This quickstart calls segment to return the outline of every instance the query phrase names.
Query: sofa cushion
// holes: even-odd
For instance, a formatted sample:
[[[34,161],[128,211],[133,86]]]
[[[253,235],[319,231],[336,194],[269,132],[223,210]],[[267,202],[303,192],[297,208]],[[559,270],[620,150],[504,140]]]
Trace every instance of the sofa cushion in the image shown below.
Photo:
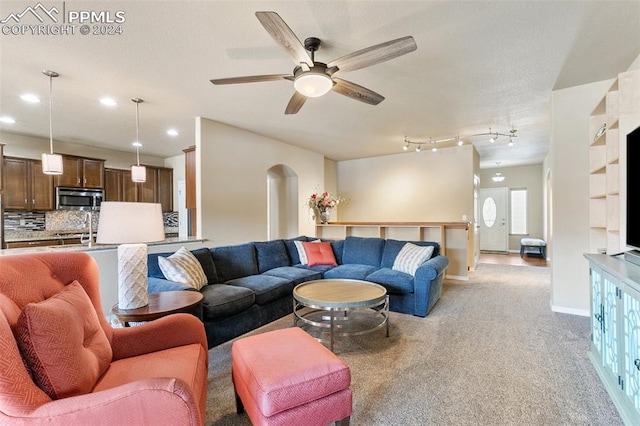
[[[355,264],[344,264],[332,268],[324,273],[324,279],[352,279],[363,280],[369,276],[372,273],[377,270],[377,267],[369,265]]]
[[[229,316],[245,310],[252,306],[255,301],[255,296],[254,292],[247,288],[222,284],[206,285],[201,291],[203,295],[202,308],[203,306],[203,316],[205,320],[212,320]]]
[[[271,269],[284,266],[290,266],[290,262],[286,247],[282,240],[272,240],[274,241],[260,242],[255,242],[254,244],[256,251],[259,273],[263,273]]]
[[[201,265],[197,258],[188,250],[182,246],[177,252],[168,257],[158,256],[158,264],[164,275],[168,280],[184,284],[198,290],[207,284],[207,278]]]
[[[204,247],[199,249],[191,250],[191,253],[197,258],[200,263],[207,278],[207,284],[214,284],[219,282],[217,273],[214,262],[212,253],[209,248]]]
[[[292,294],[294,283],[284,278],[262,274],[260,275],[255,275],[247,276],[228,281],[226,284],[247,288],[253,291],[255,295],[255,301],[259,304],[265,304],[272,301]]]
[[[290,265],[295,265],[300,264],[300,261],[298,251],[296,247],[295,241],[307,241],[306,236],[299,236],[297,237],[283,240],[290,260]]]
[[[356,264],[380,267],[381,263],[385,240],[381,238],[370,238],[347,236],[345,239],[342,260],[342,264]]]
[[[344,241],[346,240],[322,240],[325,241],[330,241],[334,254],[337,263],[339,264],[343,264],[343,257]]]
[[[322,277],[321,272],[315,271],[310,269],[296,268],[298,267],[283,266],[285,267],[276,268],[269,270],[262,275],[269,275],[278,277],[286,279],[290,281],[295,285],[308,281],[321,279]]]
[[[334,268],[336,266],[324,265],[318,265],[312,266],[299,264],[293,266],[296,268],[312,271],[323,275],[328,271]]]
[[[107,370],[112,359],[112,349],[89,297],[78,282],[74,281],[57,294],[39,303],[30,303],[25,306],[18,319],[16,327],[16,336],[22,355],[32,374],[37,385],[53,399],[57,399],[89,393],[93,388],[99,377]]]
[[[398,271],[407,273],[414,276],[417,269],[421,264],[430,258],[433,252],[434,248],[433,246],[421,247],[407,242],[400,251],[394,262],[392,269]]]
[[[393,270],[390,268],[382,268],[367,276],[366,280],[382,285],[386,288],[389,294],[399,294],[414,293],[414,278],[412,275],[402,272]]]
[[[191,253],[198,259],[207,278],[207,283],[210,284],[218,283],[218,277],[213,260],[213,256],[211,252],[208,248],[198,248],[200,249],[191,250]],[[173,254],[173,252],[166,252],[162,253],[152,253],[148,255],[148,276],[156,278],[165,279],[164,275],[158,264],[158,256],[167,257]]]
[[[307,264],[310,266],[322,265],[337,266],[336,260],[330,242],[303,242],[302,245],[307,257]]]
[[[258,270],[254,247],[253,243],[246,243],[237,245],[216,247],[211,250],[213,254],[213,258],[217,272],[219,282],[226,282],[238,278],[258,274]]]
[[[381,267],[386,268],[392,268],[395,260],[398,254],[407,242],[410,242],[415,245],[423,247],[424,246],[433,246],[434,248],[432,255],[432,257],[438,256],[439,250],[439,245],[437,242],[419,241],[402,241],[390,239],[387,239],[385,243],[383,254],[382,258]]]

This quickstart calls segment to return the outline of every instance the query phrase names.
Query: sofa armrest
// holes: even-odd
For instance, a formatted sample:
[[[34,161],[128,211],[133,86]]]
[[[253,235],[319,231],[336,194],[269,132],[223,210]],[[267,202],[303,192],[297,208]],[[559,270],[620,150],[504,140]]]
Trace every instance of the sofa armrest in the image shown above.
[[[194,290],[194,288],[184,284],[160,278],[152,277],[148,277],[148,293],[156,293],[169,291]]]
[[[190,314],[180,313],[171,315],[134,327],[114,328],[112,341],[113,359],[114,360],[155,352],[166,349],[196,343],[200,343],[206,352],[208,348],[207,340],[203,323],[196,317]]]
[[[445,271],[449,264],[449,259],[442,255],[438,255],[428,260],[421,265],[416,271],[415,275],[416,281],[420,280],[421,281],[423,280],[430,281],[434,279]]]
[[[445,271],[449,264],[449,260],[445,256],[439,255],[430,259],[424,263],[417,269],[414,280],[414,287],[415,299],[414,314],[418,316],[425,317],[429,311],[435,304],[440,297],[442,289],[442,285]]]
[[[103,391],[51,401],[40,406],[31,412],[13,418],[16,424],[83,425],[102,423],[121,424],[164,424],[201,425],[204,420],[200,419],[197,398],[183,381],[175,378],[151,378],[133,382]]]

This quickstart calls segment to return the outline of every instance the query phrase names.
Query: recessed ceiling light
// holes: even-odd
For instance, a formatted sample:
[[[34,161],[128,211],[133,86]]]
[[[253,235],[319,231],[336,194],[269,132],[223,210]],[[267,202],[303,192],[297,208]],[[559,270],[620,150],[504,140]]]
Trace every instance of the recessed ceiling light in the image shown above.
[[[135,147],[140,147],[143,145],[139,142],[134,142],[131,144]]]
[[[23,100],[30,103],[37,103],[41,102],[39,98],[35,95],[33,94],[24,94],[19,97]]]
[[[101,103],[106,106],[116,106],[117,104],[117,102],[113,99],[108,97],[104,97],[100,99],[100,103]]]
[[[171,136],[175,136],[174,137],[179,135],[179,132],[175,129],[171,128],[173,129],[168,129],[166,133]]]
[[[16,121],[12,118],[8,116],[3,116],[1,117],[0,118],[0,122],[7,124],[14,124],[15,122]]]

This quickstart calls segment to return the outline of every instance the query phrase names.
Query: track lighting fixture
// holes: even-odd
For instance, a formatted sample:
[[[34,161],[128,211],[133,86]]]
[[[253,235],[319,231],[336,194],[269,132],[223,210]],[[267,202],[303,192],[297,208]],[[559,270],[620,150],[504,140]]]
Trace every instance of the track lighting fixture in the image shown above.
[[[494,131],[490,127],[488,132],[471,134],[464,136],[457,135],[455,136],[439,139],[432,139],[430,138],[428,143],[434,145],[432,151],[437,151],[435,144],[436,145],[454,141],[457,146],[462,146],[465,138],[471,138],[481,136],[490,136],[490,142],[493,143],[501,136],[509,137],[508,146],[513,146],[513,138],[517,138],[517,130],[513,129],[509,130],[509,133],[503,133]],[[403,141],[404,142],[403,149],[405,152],[409,149],[411,145],[416,145],[416,152],[421,152],[420,146],[428,142],[421,141],[411,141],[405,137]]]
[[[416,148],[416,150],[415,148],[416,152],[421,152],[421,144],[419,143]]]

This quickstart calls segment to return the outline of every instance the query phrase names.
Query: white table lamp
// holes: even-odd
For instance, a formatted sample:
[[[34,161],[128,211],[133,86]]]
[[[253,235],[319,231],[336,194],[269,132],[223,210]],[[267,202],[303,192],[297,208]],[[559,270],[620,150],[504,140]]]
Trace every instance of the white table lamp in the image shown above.
[[[135,309],[148,305],[147,264],[147,243],[161,241],[165,238],[161,204],[153,203],[123,202],[101,202],[96,243],[102,244],[118,244],[118,305],[120,309]]]

